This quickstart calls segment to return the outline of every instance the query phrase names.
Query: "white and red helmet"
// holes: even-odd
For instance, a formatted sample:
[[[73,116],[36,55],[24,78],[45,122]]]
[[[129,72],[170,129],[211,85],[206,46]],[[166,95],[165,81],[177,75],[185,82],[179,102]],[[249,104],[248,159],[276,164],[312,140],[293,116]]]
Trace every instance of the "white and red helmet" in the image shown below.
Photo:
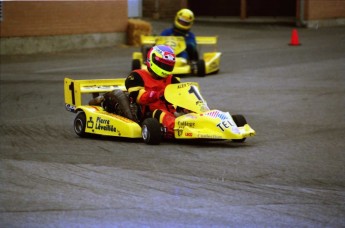
[[[147,62],[146,60],[147,67],[151,69],[156,75],[164,78],[171,74],[174,68],[175,64],[175,55],[173,49],[168,46],[164,45],[158,45],[153,47],[149,50],[149,51],[147,55]]]

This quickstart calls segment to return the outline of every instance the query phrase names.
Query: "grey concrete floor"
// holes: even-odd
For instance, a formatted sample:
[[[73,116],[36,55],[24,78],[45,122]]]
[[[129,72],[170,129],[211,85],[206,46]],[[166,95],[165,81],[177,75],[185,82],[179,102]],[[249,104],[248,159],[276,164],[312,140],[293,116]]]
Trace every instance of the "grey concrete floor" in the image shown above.
[[[122,46],[27,56],[1,56],[0,87],[0,227],[240,227],[345,227],[345,27],[310,29],[298,28],[300,46],[289,46],[292,27],[275,24],[241,24],[204,22],[195,25],[193,29],[197,35],[219,35],[219,50],[223,51],[220,74],[200,78],[191,76],[182,78],[183,81],[197,81],[201,86],[201,90],[210,107],[244,115],[250,124],[257,132],[257,136],[250,138],[243,144],[228,142],[164,142],[158,146],[149,146],[138,140],[130,140],[107,138],[89,139],[79,138],[73,131],[74,114],[65,111],[63,95],[63,80],[66,76],[77,79],[118,78],[126,77],[130,71],[132,51],[138,51],[137,47]],[[168,26],[169,22],[153,22],[155,33]]]

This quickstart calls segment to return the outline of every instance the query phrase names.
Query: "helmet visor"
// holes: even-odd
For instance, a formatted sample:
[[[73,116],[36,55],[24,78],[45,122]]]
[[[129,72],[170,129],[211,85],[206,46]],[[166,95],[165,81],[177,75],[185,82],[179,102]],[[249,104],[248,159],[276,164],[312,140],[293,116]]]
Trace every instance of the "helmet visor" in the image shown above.
[[[155,55],[154,55],[152,59],[153,63],[165,71],[172,72],[174,68],[175,62],[175,57],[173,56],[169,56],[173,58],[168,59],[164,59],[159,57]]]
[[[186,21],[180,18],[177,19],[179,20],[177,20],[180,25],[188,27],[189,25],[190,27],[192,23],[190,21]]]

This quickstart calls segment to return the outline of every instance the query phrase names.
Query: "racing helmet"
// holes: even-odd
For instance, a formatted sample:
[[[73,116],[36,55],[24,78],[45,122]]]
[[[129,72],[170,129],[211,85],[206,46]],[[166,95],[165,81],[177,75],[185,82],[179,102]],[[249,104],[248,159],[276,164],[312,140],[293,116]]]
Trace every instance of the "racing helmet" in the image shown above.
[[[175,17],[175,19],[174,23],[175,27],[181,30],[190,30],[194,21],[194,14],[191,10],[187,9],[182,9],[178,11]]]
[[[175,55],[173,50],[169,46],[163,45],[158,45],[153,47],[148,51],[146,64],[149,70],[151,70],[158,76],[164,78],[171,74],[174,68],[175,62]]]

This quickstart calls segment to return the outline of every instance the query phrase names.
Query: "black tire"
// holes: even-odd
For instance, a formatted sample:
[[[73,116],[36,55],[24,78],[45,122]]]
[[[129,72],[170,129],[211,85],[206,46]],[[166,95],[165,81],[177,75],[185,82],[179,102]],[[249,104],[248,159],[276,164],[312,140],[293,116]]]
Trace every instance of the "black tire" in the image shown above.
[[[197,75],[200,77],[204,77],[206,74],[206,68],[205,61],[203,60],[198,60],[197,65]]]
[[[158,121],[157,119],[152,118],[148,118],[144,120],[142,124],[142,137],[145,143],[148,144],[153,145],[157,145],[161,143],[163,133],[162,130],[161,125]]]
[[[132,70],[142,69],[141,68],[141,63],[139,59],[133,59],[132,62]]]
[[[104,96],[104,101],[102,104],[103,108],[108,112],[116,114],[125,117],[134,121],[137,121],[136,117],[135,117],[130,108],[129,98],[125,92],[119,89],[117,89],[110,92],[107,92]]]
[[[232,117],[234,121],[238,127],[243,127],[246,123],[247,125],[247,122],[244,116],[242,115],[232,115]],[[245,138],[241,139],[235,139],[231,141],[242,143],[240,142],[243,142],[247,139]]]
[[[75,119],[74,120],[74,130],[77,135],[81,137],[85,137],[89,134],[85,133],[86,121],[86,116],[84,112],[83,111],[79,111]]]
[[[240,127],[245,126],[243,125],[247,124],[247,122],[244,116],[242,115],[232,115],[232,117],[237,126]]]
[[[118,114],[134,121],[136,121],[136,119],[133,114],[130,108],[130,106],[129,99],[127,95],[124,91],[120,90],[114,90],[113,92],[117,99],[119,106],[119,112]]]

